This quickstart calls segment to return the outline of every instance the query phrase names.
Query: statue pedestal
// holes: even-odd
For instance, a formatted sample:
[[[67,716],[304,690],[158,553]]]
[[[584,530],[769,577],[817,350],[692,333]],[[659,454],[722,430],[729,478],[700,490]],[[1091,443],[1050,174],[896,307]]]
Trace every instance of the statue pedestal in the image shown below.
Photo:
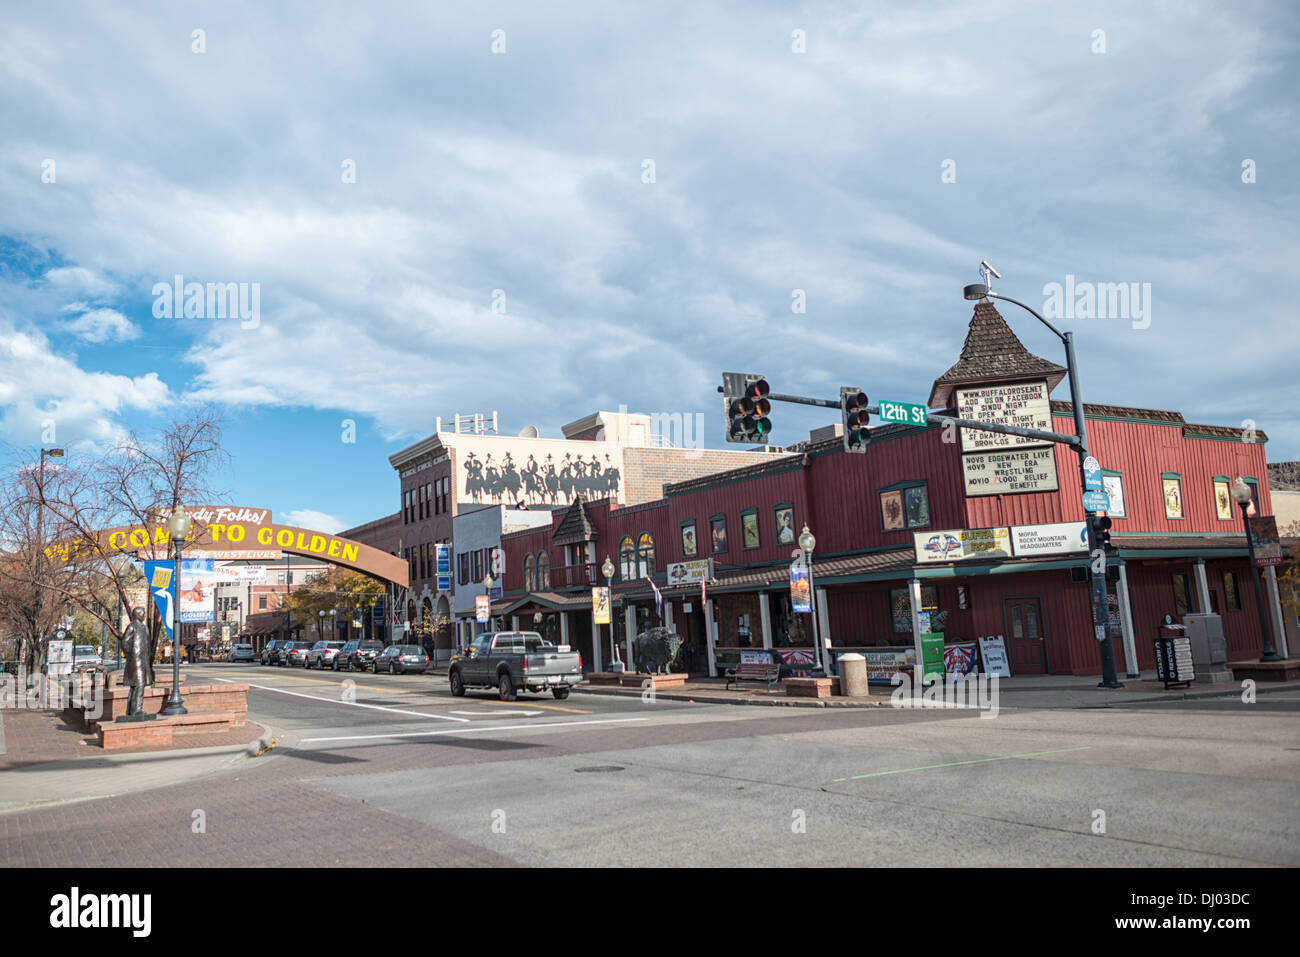
[[[649,681],[651,687],[657,690],[679,689],[684,687],[689,675],[682,673],[656,674],[655,675],[627,672],[619,675],[619,685],[625,687],[644,688]]]
[[[122,723],[131,722],[131,723],[157,720],[158,715],[141,712],[134,715],[123,715],[114,719],[114,723]]]

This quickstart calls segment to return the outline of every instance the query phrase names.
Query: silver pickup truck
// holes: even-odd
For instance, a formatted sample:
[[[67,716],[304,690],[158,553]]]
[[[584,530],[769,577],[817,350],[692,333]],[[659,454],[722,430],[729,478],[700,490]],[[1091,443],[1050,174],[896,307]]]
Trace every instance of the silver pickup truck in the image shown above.
[[[556,699],[567,698],[572,687],[583,679],[581,653],[564,650],[547,642],[536,632],[513,631],[482,634],[476,637],[465,654],[452,660],[447,674],[452,695],[463,696],[467,688],[497,688],[501,700],[513,701],[521,690],[537,694],[550,690]]]

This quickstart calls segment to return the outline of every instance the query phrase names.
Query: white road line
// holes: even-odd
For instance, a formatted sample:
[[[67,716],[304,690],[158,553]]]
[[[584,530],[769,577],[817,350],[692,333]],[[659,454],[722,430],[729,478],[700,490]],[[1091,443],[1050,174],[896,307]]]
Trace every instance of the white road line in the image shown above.
[[[520,711],[477,711],[454,710],[449,712],[449,714],[459,715],[502,717],[529,716],[543,714],[543,711],[534,711],[530,710]]]
[[[249,683],[249,687],[310,699],[310,700],[409,715],[425,718],[431,718],[448,721],[470,723],[468,718],[425,713],[409,710],[322,697],[269,686]]]
[[[382,739],[438,736],[450,734],[464,734],[487,731],[523,730],[564,726],[589,725],[648,721],[648,718],[601,719],[532,723],[524,725],[487,725],[468,728],[421,732],[309,738],[300,739],[302,743],[348,741]]]

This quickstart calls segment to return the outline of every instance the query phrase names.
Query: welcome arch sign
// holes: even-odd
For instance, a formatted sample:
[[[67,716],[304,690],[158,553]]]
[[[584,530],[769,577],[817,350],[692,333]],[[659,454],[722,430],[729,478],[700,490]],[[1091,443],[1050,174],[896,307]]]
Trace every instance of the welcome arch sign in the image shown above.
[[[224,560],[270,561],[279,558],[282,552],[307,556],[359,571],[402,588],[409,587],[409,566],[403,559],[363,543],[320,531],[273,522],[270,509],[219,507],[204,506],[189,510],[192,526],[183,549],[194,556]],[[132,554],[141,559],[161,559],[169,557],[170,537],[165,516],[153,516],[147,523],[118,526],[97,533],[99,549],[108,553]],[[65,543],[50,548],[50,559],[68,559],[78,548]]]

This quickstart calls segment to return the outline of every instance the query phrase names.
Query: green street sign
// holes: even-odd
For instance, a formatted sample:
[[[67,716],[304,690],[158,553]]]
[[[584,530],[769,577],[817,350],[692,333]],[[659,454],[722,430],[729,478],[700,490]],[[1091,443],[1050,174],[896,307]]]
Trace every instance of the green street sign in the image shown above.
[[[925,425],[927,420],[927,407],[923,404],[898,402],[883,400],[878,403],[880,421],[913,425]]]

